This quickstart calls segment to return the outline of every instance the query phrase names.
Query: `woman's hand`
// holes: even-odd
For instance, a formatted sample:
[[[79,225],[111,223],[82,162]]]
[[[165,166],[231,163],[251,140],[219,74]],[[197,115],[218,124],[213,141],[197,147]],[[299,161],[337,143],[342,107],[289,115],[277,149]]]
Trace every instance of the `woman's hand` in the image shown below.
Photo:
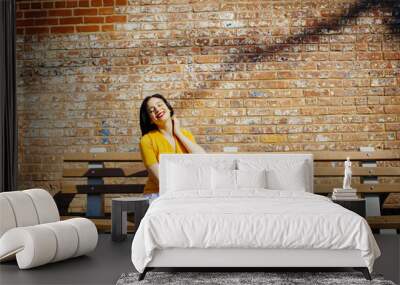
[[[173,129],[173,134],[175,135],[179,135],[181,133],[180,122],[175,116],[172,117]]]
[[[191,140],[182,133],[180,126],[180,121],[174,116],[172,116],[173,132],[174,136],[176,136],[186,149],[189,153],[206,153],[204,149],[196,143],[191,141]]]

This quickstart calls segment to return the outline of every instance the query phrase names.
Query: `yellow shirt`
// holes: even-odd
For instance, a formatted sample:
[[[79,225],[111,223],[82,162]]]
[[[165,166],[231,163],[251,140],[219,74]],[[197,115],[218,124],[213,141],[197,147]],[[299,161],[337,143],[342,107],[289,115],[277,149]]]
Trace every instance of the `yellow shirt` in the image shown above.
[[[189,153],[186,149],[178,139],[174,137],[176,147],[175,151],[169,142],[162,133],[158,130],[153,130],[148,133],[141,138],[140,143],[140,149],[143,161],[146,167],[148,167],[154,164],[159,163],[160,154],[165,153]],[[158,179],[149,173],[149,176],[144,189],[144,194],[153,193],[159,193]],[[183,134],[190,140],[195,143],[195,140],[191,132],[185,129],[181,129]]]

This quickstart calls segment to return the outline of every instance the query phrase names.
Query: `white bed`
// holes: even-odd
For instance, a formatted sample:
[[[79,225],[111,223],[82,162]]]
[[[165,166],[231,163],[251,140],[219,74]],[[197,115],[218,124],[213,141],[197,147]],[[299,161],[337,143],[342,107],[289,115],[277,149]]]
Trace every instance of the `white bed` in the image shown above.
[[[203,155],[162,155],[160,167],[160,198],[153,202],[141,223],[132,244],[132,261],[137,270],[142,273],[141,280],[149,269],[156,267],[344,267],[362,268],[366,278],[370,278],[374,260],[381,254],[369,227],[363,218],[321,196],[312,194],[313,162],[310,154],[205,154]]]

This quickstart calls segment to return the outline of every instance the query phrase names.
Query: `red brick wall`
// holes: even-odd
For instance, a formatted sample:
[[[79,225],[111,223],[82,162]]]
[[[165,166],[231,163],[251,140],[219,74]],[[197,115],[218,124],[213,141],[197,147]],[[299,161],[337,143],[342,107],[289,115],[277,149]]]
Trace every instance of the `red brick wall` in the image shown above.
[[[65,1],[17,1],[17,54],[20,167],[20,187],[43,186],[57,190],[60,186],[63,153],[87,151],[92,147],[105,147],[110,151],[136,151],[140,135],[138,119],[138,109],[144,97],[156,92],[166,95],[171,101],[184,125],[193,131],[199,143],[210,151],[222,151],[222,146],[238,146],[240,151],[353,150],[365,145],[383,149],[398,149],[400,145],[400,104],[399,71],[400,63],[399,4],[394,1],[381,1],[380,5],[366,5],[359,1],[220,1],[148,0],[139,1],[115,0],[69,0]]]
[[[118,15],[118,13],[114,8],[117,6],[123,6],[127,5],[127,0],[67,0],[65,1],[18,1],[17,6],[17,34],[24,35],[39,34],[44,35],[49,34],[83,32],[81,33],[100,32],[98,31],[108,32],[113,31],[115,23],[127,23],[127,15]]]

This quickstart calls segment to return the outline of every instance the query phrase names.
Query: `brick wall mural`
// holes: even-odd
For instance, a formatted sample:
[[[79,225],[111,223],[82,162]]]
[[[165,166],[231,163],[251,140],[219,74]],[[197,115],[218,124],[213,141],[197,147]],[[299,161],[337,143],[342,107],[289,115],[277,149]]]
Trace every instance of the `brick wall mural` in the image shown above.
[[[224,146],[237,146],[240,151],[280,151],[355,150],[362,146],[372,146],[378,149],[400,149],[400,27],[400,7],[397,1],[295,1],[213,1],[171,0],[67,0],[63,1],[17,1],[17,55],[20,188],[42,186],[54,192],[61,188],[62,155],[67,152],[87,152],[93,147],[104,147],[109,151],[138,151],[139,131],[138,110],[143,97],[157,92],[165,95],[171,102],[185,127],[192,131],[201,145],[208,151],[222,151]]]

